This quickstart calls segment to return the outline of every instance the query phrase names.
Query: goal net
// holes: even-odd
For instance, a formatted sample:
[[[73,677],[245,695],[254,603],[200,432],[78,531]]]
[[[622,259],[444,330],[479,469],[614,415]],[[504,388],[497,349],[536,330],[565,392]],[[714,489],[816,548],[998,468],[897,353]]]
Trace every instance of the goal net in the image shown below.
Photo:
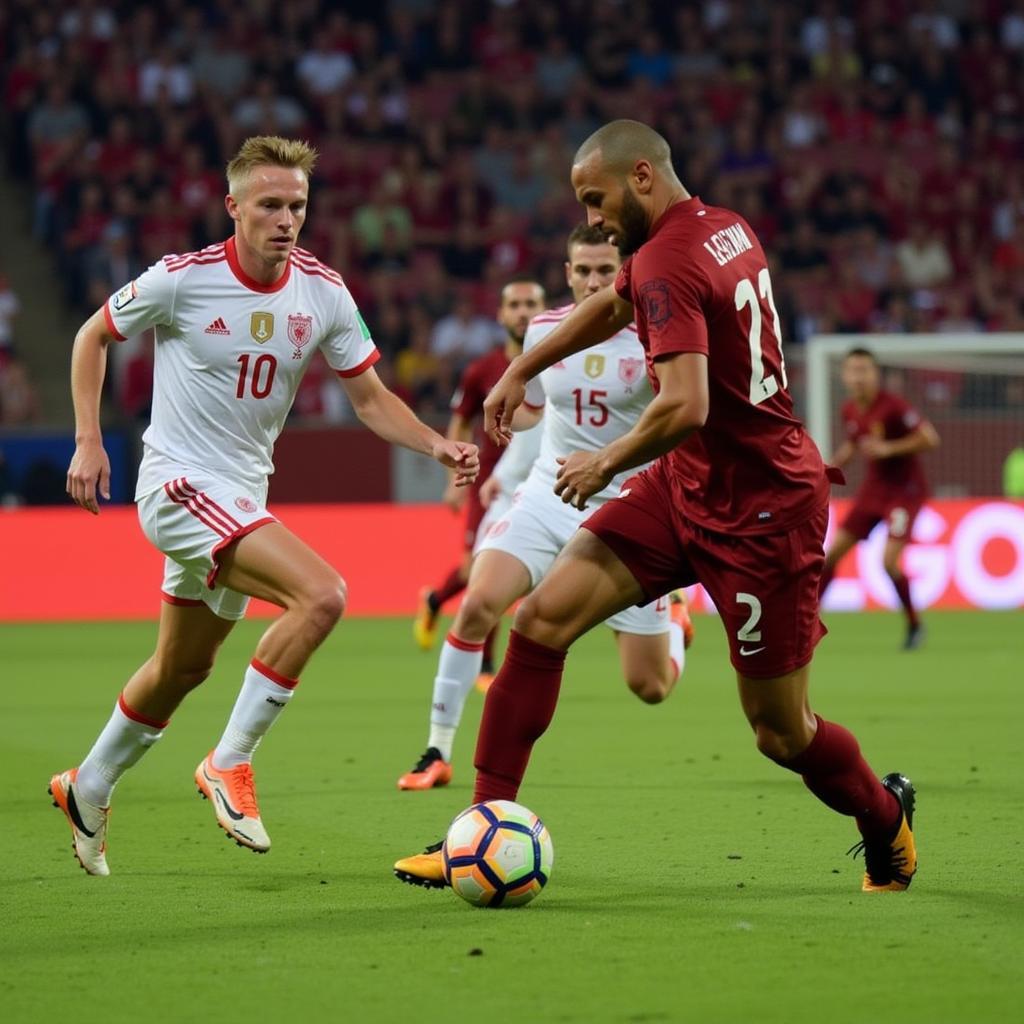
[[[940,448],[924,455],[924,465],[934,497],[945,498],[1002,496],[1008,459],[1015,450],[1024,449],[1024,333],[971,333],[963,334],[907,334],[821,335],[809,339],[806,352],[806,422],[826,461],[845,437],[838,413],[845,396],[839,374],[843,357],[852,347],[872,350],[882,369],[883,387],[902,396],[936,427],[941,439]],[[846,469],[850,495],[863,474],[862,460],[855,459]]]

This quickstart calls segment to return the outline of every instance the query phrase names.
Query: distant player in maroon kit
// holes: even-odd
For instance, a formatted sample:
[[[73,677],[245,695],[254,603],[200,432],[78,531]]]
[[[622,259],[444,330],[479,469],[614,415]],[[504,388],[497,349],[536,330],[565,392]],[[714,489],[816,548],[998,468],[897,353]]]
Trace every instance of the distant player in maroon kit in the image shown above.
[[[574,453],[564,462],[555,487],[563,500],[581,507],[620,470],[657,458],[585,522],[543,581],[519,607],[503,665],[487,695],[475,759],[478,772],[473,802],[516,798],[534,743],[546,730],[555,711],[567,648],[592,626],[624,608],[698,581],[708,590],[722,616],[738,680],[740,701],[763,754],[800,777],[815,796],[835,811],[856,818],[865,858],[864,892],[906,890],[917,867],[912,827],[914,788],[903,775],[874,776],[851,732],[812,713],[808,698],[809,669],[815,646],[825,632],[817,613],[830,482],[817,450],[792,412],[780,346],[780,330],[766,258],[750,226],[730,210],[708,207],[685,190],[674,173],[666,140],[644,124],[628,120],[608,123],[583,143],[574,160],[571,182],[589,217],[629,258],[615,283],[579,305],[541,344],[514,360],[485,403],[486,425],[496,439],[507,438],[512,415],[525,396],[525,382],[560,359],[599,343],[634,318],[656,395],[633,429],[598,452]],[[403,881],[434,887],[445,885],[439,851],[430,846],[423,854],[398,861],[394,872]]]
[[[872,351],[857,347],[848,353],[842,366],[842,378],[849,397],[840,410],[847,437],[833,458],[836,466],[844,466],[859,450],[867,460],[867,473],[851,508],[828,549],[820,587],[823,596],[842,557],[883,521],[887,522],[888,534],[882,561],[907,616],[907,630],[903,649],[915,649],[923,642],[925,631],[912,601],[909,583],[900,566],[902,551],[911,540],[914,521],[929,492],[918,454],[938,447],[939,437],[933,426],[921,416],[901,397],[881,388],[880,369]]]
[[[544,309],[545,298],[542,286],[531,280],[524,279],[507,282],[502,291],[497,320],[506,331],[505,343],[470,363],[464,371],[451,403],[452,414],[447,433],[448,439],[468,440],[477,435],[480,446],[480,475],[470,488],[456,488],[454,473],[450,477],[444,500],[455,510],[465,508],[464,556],[439,587],[424,590],[413,625],[414,638],[423,651],[432,649],[436,638],[436,622],[442,606],[465,588],[479,525],[486,511],[480,499],[480,488],[489,477],[502,452],[502,447],[488,437],[483,428],[483,403],[489,391],[500,378],[512,359],[521,353],[526,331],[531,319]],[[489,681],[493,674],[493,646],[495,630],[487,637],[481,675]]]

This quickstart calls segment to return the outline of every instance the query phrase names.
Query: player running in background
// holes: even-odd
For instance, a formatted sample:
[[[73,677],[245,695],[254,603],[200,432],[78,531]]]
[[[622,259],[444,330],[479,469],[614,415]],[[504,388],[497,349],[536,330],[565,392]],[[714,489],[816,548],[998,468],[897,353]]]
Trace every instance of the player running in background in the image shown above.
[[[840,410],[847,437],[832,459],[839,468],[848,463],[859,450],[867,461],[867,471],[849,512],[834,536],[826,555],[820,590],[824,594],[842,557],[861,541],[865,540],[878,522],[886,521],[888,533],[882,562],[908,619],[904,650],[916,649],[924,640],[925,630],[912,601],[909,582],[900,565],[902,552],[911,540],[914,521],[929,493],[928,486],[918,454],[939,446],[938,432],[901,397],[882,389],[880,368],[872,351],[856,347],[847,354],[842,365],[842,378],[849,397]]]
[[[544,293],[541,285],[532,280],[523,279],[508,282],[502,290],[497,319],[506,332],[505,343],[470,363],[465,370],[451,401],[452,414],[447,431],[448,439],[460,441],[476,440],[480,453],[480,472],[474,485],[467,489],[456,487],[452,474],[443,499],[455,512],[465,507],[464,554],[459,564],[453,568],[440,586],[432,589],[424,588],[413,624],[414,640],[423,651],[431,650],[435,642],[437,619],[444,604],[465,589],[479,528],[486,511],[478,494],[501,454],[503,449],[488,438],[482,427],[483,400],[514,357],[521,353],[523,342],[530,320],[544,308]],[[492,632],[485,647],[482,671],[488,676],[493,675],[493,648],[494,636]]]
[[[523,406],[516,415],[517,427],[525,428],[544,423],[540,451],[524,484],[516,490],[512,507],[482,537],[473,560],[467,590],[441,652],[433,686],[428,747],[413,768],[398,779],[400,790],[419,790],[447,784],[452,778],[452,746],[467,696],[480,669],[483,641],[511,604],[536,586],[588,514],[561,502],[553,490],[559,463],[576,451],[597,451],[630,429],[653,396],[644,368],[644,353],[632,323],[587,352],[570,356],[532,380]],[[628,608],[606,620],[615,633],[623,675],[631,690],[647,703],[660,703],[671,691],[684,668],[684,633],[692,629],[684,600],[664,597],[642,608]],[[580,225],[567,240],[566,280],[577,304],[613,282],[621,264],[619,254],[596,226]],[[576,307],[572,305],[546,312],[532,321],[525,337],[524,352],[539,344]],[[595,508],[619,494],[625,474],[617,475],[590,501]]]
[[[78,331],[71,359],[77,445],[67,477],[68,492],[79,506],[98,515],[98,496],[109,497],[110,468],[98,421],[108,344],[153,327],[156,337],[153,406],[136,493],[141,526],[149,539],[165,556],[162,607],[155,652],[125,684],[106,726],[80,765],[52,777],[49,791],[71,825],[76,856],[87,873],[107,876],[106,838],[111,796],[118,779],[159,739],[180,702],[209,675],[219,648],[254,595],[283,609],[261,638],[222,737],[196,769],[195,780],[229,838],[260,853],[271,846],[260,816],[251,767],[253,751],[295,693],[303,667],[343,613],[346,587],[337,572],[266,510],[273,444],[283,426],[301,378],[318,348],[338,375],[359,418],[383,439],[432,456],[454,472],[459,485],[471,485],[479,466],[475,445],[441,438],[382,384],[373,367],[379,354],[341,276],[295,245],[306,216],[309,178],[317,154],[307,143],[275,137],[248,138],[228,166],[227,211],[235,223],[233,237],[198,253],[165,257],[111,297]]]
[[[547,730],[556,706],[567,649],[584,632],[612,614],[698,580],[708,590],[723,619],[743,708],[761,753],[801,778],[818,800],[857,821],[866,863],[864,891],[907,889],[917,864],[911,825],[915,795],[910,781],[895,773],[878,780],[849,731],[812,713],[807,690],[813,650],[825,631],[817,614],[830,483],[817,449],[793,414],[780,346],[781,333],[765,253],[741,216],[691,197],[675,176],[666,140],[642,123],[625,120],[604,125],[579,148],[570,174],[575,194],[595,224],[628,255],[614,284],[577,306],[545,340],[513,362],[484,404],[487,428],[503,438],[536,373],[598,344],[635,319],[656,395],[630,431],[597,452],[575,452],[559,470],[556,488],[563,500],[580,508],[622,471],[656,458],[653,466],[628,480],[621,496],[602,505],[579,530],[542,582],[519,606],[503,665],[487,695],[475,758],[478,771],[473,802],[516,798],[535,742]],[[399,879],[423,885],[445,885],[439,851],[433,847],[394,866]]]

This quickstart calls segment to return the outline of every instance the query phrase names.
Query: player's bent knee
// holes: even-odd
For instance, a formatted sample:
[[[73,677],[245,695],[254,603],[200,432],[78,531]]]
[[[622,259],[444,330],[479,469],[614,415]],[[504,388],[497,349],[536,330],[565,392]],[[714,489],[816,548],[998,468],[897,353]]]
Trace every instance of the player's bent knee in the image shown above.
[[[643,676],[635,679],[628,679],[627,683],[631,691],[643,702],[650,705],[658,704],[664,701],[669,694],[669,686],[662,680],[647,676]]]
[[[785,764],[791,761],[806,749],[807,741],[803,734],[798,735],[794,733],[783,733],[762,723],[755,723],[754,728],[758,750],[766,757],[780,764]]]
[[[345,611],[347,595],[347,588],[344,580],[337,576],[333,578],[327,578],[310,591],[305,600],[305,611],[308,621],[316,627],[317,631],[325,635],[333,628]]]
[[[557,649],[565,649],[575,640],[577,635],[572,624],[551,614],[537,598],[537,590],[524,599],[516,613],[514,620],[514,629],[519,633],[538,643]]]
[[[472,641],[483,638],[493,627],[504,610],[497,607],[495,602],[486,595],[475,593],[471,590],[465,594],[453,627],[458,636],[466,640]]]

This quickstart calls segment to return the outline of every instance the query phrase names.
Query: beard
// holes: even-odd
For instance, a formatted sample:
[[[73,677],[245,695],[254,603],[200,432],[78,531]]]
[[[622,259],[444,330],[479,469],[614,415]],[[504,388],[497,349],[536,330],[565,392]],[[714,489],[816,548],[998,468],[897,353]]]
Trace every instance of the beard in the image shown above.
[[[633,254],[646,241],[650,225],[644,209],[627,187],[624,191],[620,214],[621,227],[615,243],[620,255],[625,258]]]

